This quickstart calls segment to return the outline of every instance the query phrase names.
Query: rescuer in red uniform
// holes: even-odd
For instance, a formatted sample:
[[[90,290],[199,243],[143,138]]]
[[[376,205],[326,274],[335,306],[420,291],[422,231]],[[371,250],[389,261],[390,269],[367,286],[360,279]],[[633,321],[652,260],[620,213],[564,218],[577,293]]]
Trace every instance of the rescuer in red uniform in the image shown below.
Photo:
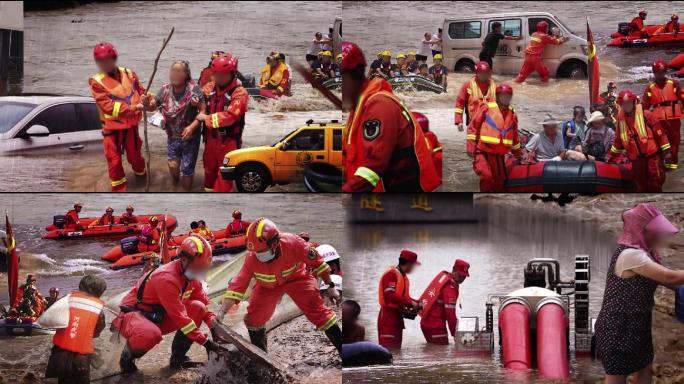
[[[521,146],[519,142],[517,115],[510,104],[513,94],[512,88],[507,84],[501,84],[496,87],[496,102],[481,103],[479,110],[470,122],[466,137],[466,147],[468,155],[473,159],[473,169],[480,178],[480,192],[499,192],[503,190],[507,172],[507,162],[506,155],[510,153],[515,159],[519,160],[521,156]]]
[[[145,274],[121,302],[121,313],[111,323],[127,341],[120,358],[121,373],[131,373],[137,370],[134,360],[141,357],[161,341],[163,335],[175,332],[171,348],[170,367],[177,368],[196,366],[186,355],[193,342],[200,344],[209,352],[216,352],[221,348],[215,343],[199,328],[203,322],[212,328],[216,316],[206,308],[209,302],[201,281],[211,266],[212,252],[210,244],[203,237],[191,236],[181,242],[179,258]]]
[[[247,245],[248,253],[243,266],[236,277],[232,279],[226,291],[221,312],[217,315],[220,320],[232,306],[243,300],[253,278],[257,280],[252,289],[244,322],[247,327],[252,344],[265,351],[267,350],[266,322],[272,317],[278,303],[285,293],[290,297],[310,322],[314,324],[319,331],[323,331],[339,352],[342,342],[342,332],[337,323],[337,318],[334,312],[325,306],[319,292],[316,277],[320,277],[328,287],[327,292],[334,301],[339,302],[340,295],[330,277],[330,268],[314,248],[300,237],[290,233],[281,233],[271,220],[259,218],[247,228]]]
[[[99,70],[97,74],[90,77],[89,84],[99,112],[102,128],[104,151],[108,164],[108,170],[112,191],[124,193],[127,189],[127,181],[122,162],[122,155],[125,151],[128,161],[137,177],[142,177],[146,175],[145,161],[141,154],[142,142],[138,129],[139,122],[142,117],[143,105],[140,98],[146,92],[140,83],[136,74],[131,69],[116,66],[117,53],[114,47],[108,43],[100,43],[94,49],[94,58]]]
[[[632,167],[632,179],[636,187],[636,192],[660,192],[665,181],[665,172],[664,163],[671,163],[671,146],[665,133],[660,124],[653,116],[650,111],[644,111],[635,94],[629,90],[622,90],[617,98],[620,106],[616,124],[617,128],[614,142],[606,158],[606,162],[613,162],[623,157],[628,159]]]
[[[380,78],[371,80],[365,78],[366,59],[359,47],[349,42],[343,42],[341,68],[343,83],[343,107],[352,111],[348,120],[343,139],[344,192],[381,192],[386,191],[409,192],[429,192],[435,190],[440,184],[440,178],[435,169],[431,152],[426,143],[421,128],[405,105],[393,94],[391,85],[385,80]]]
[[[452,278],[445,282],[438,293],[435,301],[428,310],[424,310],[421,320],[421,329],[428,343],[443,345],[448,344],[448,336],[450,331],[452,337],[456,337],[457,325],[456,307],[459,295],[459,286],[469,275],[469,263],[463,260],[457,259],[454,264],[451,274]]]
[[[119,223],[124,224],[133,224],[138,222],[138,219],[136,215],[134,215],[134,208],[132,205],[128,205],[126,209],[125,213],[122,214],[119,219]]]
[[[549,27],[547,21],[539,21],[536,26],[536,31],[530,36],[530,42],[525,51],[525,59],[518,75],[514,82],[519,84],[523,83],[530,74],[535,71],[539,73],[542,83],[548,82],[549,78],[549,72],[548,67],[543,63],[542,56],[547,45],[560,45],[568,41],[569,37],[556,38],[549,35],[548,32]]]
[[[113,215],[114,211],[112,207],[107,207],[106,210],[105,214],[102,215],[99,219],[95,220],[89,224],[89,227],[99,226],[106,225],[112,225],[117,223],[116,219]]]
[[[242,87],[240,82],[237,78],[238,64],[238,59],[230,54],[226,54],[215,58],[212,62],[212,70],[213,80],[206,84],[203,90],[207,102],[206,113],[199,113],[196,119],[204,124],[207,132],[203,158],[205,173],[204,190],[208,192],[214,191],[221,192],[232,192],[232,181],[226,181],[221,178],[219,169],[222,164],[227,153],[241,147],[242,134],[245,124],[245,117],[249,96],[248,92]]]
[[[378,317],[378,332],[379,344],[389,348],[401,348],[402,338],[404,326],[404,317],[414,318],[417,313],[421,308],[420,303],[410,297],[410,288],[408,276],[419,263],[415,252],[408,250],[402,250],[399,257],[399,261],[397,266],[390,267],[380,278],[378,291],[380,307],[380,311]]]
[[[480,61],[475,66],[475,70],[476,74],[468,81],[463,84],[456,99],[455,110],[455,124],[459,131],[463,131],[463,117],[464,113],[468,117],[468,121],[472,120],[479,109],[480,105],[495,101],[496,99],[496,84],[491,78],[491,67],[486,61]]]
[[[630,23],[631,34],[632,33],[643,37],[647,37],[648,35],[645,30],[644,22],[647,17],[647,11],[642,9],[639,13],[638,16],[633,19]]]
[[[241,211],[237,209],[233,211],[232,216],[233,220],[226,226],[226,231],[229,236],[236,236],[245,234],[250,223],[242,220],[242,215]]]
[[[443,173],[443,146],[434,132],[430,131],[429,120],[424,114],[417,112],[413,112],[414,119],[421,126],[428,148],[432,154],[432,157],[436,172],[439,178],[439,184],[442,185]]]
[[[652,69],[654,76],[654,81],[649,83],[644,92],[642,103],[643,109],[652,111],[653,118],[657,120],[667,135],[671,148],[672,157],[670,162],[664,165],[667,169],[674,170],[678,169],[678,155],[681,138],[680,134],[681,126],[682,112],[684,105],[684,92],[677,80],[667,78],[666,74],[667,68],[667,64],[662,60],[656,60],[652,65]]]
[[[84,229],[80,222],[79,214],[82,209],[82,203],[78,202],[74,204],[74,208],[68,211],[65,215],[65,221],[64,228],[68,230],[77,230]]]

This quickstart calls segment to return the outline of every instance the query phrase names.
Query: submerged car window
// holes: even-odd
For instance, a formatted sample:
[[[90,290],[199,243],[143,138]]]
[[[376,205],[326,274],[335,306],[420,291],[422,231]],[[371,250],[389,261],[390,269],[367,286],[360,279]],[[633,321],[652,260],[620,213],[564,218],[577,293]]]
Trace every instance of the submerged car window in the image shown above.
[[[324,129],[306,129],[299,133],[290,140],[291,144],[288,150],[307,150],[311,151],[318,150],[324,150],[325,146],[324,135]]]
[[[340,129],[337,129],[333,130],[333,151],[341,151],[342,149],[342,141],[343,131]]]
[[[32,110],[37,106],[35,104],[11,102],[5,101],[0,101],[0,133],[8,132],[13,127]]]
[[[101,130],[101,124],[98,111],[96,105],[93,103],[81,103],[76,105],[76,110],[78,122],[78,127],[80,131]]]
[[[51,134],[61,134],[80,131],[77,121],[74,104],[60,104],[58,105],[51,106],[42,111],[27,124],[24,131],[34,125],[41,125],[47,127]]]
[[[478,21],[474,21],[472,22],[454,22],[449,24],[449,28],[448,32],[450,39],[469,39],[480,38],[481,36],[482,23]]]
[[[536,30],[536,24],[542,21],[546,21],[548,23],[550,32],[552,28],[558,28],[558,27],[553,21],[548,18],[544,17],[533,17],[528,19],[528,23],[529,35],[532,35]]]

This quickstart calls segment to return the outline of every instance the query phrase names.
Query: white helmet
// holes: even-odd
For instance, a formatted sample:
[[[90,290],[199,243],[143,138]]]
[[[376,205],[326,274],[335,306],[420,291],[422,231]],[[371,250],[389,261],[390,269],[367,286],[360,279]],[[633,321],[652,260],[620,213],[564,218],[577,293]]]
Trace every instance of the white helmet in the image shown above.
[[[342,276],[333,274],[331,274],[330,277],[332,282],[334,283],[335,287],[338,291],[342,291]],[[321,282],[320,290],[325,290],[329,287],[328,286],[325,282]]]
[[[335,248],[328,244],[322,244],[317,247],[316,250],[319,254],[323,258],[325,262],[328,262],[340,259],[340,255],[338,253]]]

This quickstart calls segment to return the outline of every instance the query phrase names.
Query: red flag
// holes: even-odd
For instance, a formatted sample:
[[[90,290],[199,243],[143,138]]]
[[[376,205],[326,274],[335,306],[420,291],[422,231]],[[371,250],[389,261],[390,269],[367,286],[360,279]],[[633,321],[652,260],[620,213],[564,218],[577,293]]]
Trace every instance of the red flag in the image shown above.
[[[593,35],[587,18],[587,39],[588,47],[587,45],[588,65],[588,75],[589,93],[590,105],[595,104],[599,98],[600,79],[599,70],[599,65],[596,46],[594,42]]]
[[[171,261],[169,252],[168,248],[167,233],[167,226],[166,224],[167,220],[166,214],[162,222],[160,238],[160,246],[161,260],[163,265]]]
[[[19,263],[16,251],[16,243],[8,215],[6,214],[6,237],[8,258],[7,262],[9,301],[10,299],[10,308],[14,308],[18,303],[18,293]]]

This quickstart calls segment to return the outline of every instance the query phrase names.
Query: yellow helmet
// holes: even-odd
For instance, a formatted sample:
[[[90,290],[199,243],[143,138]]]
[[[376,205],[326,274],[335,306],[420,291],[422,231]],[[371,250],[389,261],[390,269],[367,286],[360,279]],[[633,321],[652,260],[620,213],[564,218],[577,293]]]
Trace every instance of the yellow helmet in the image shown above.
[[[382,56],[392,57],[390,56],[392,56],[390,51],[386,50],[382,52]]]
[[[336,57],[337,59],[341,59],[343,57],[341,53],[339,53]]]
[[[440,61],[443,57],[442,54],[437,54],[435,55],[434,55],[433,59],[440,59]]]
[[[414,51],[410,51],[406,54],[409,56],[415,56],[416,54],[416,52]]]
[[[407,57],[403,54],[397,54],[396,57],[396,59],[400,59],[405,58]]]
[[[331,52],[326,50],[327,51],[322,51],[320,54],[321,57],[325,56],[332,57],[332,53]]]

